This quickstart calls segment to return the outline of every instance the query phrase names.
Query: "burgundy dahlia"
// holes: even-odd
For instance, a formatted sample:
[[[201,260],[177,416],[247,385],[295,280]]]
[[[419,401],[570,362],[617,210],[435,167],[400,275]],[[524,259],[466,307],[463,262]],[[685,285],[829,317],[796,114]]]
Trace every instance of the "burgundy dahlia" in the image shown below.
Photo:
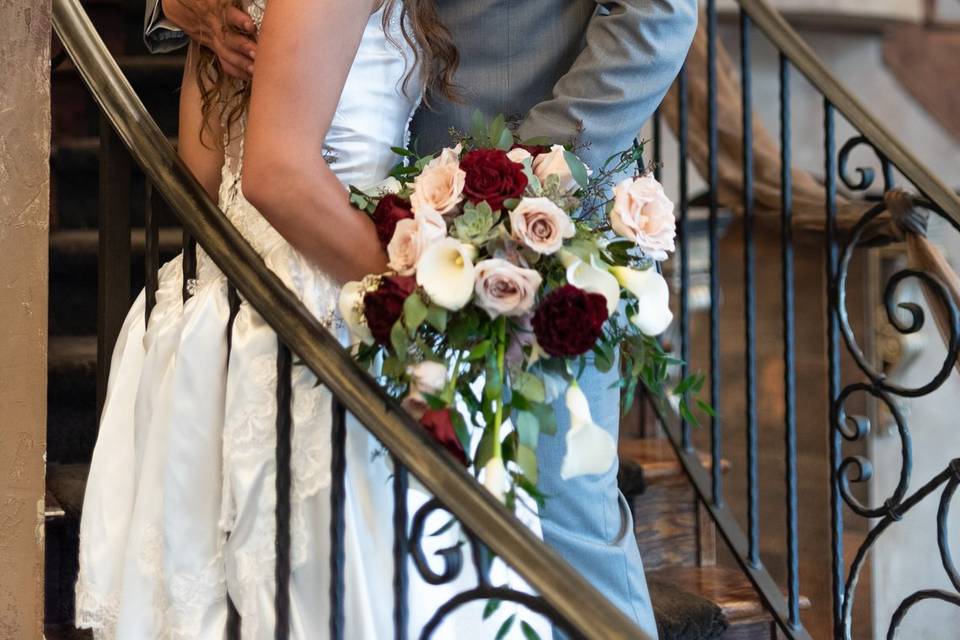
[[[568,284],[560,287],[546,296],[537,309],[532,322],[538,345],[551,355],[558,357],[572,357],[580,355],[590,350],[601,336],[603,326],[608,318],[607,304],[604,295],[591,293]]]
[[[485,200],[494,211],[501,209],[505,200],[521,197],[528,184],[528,179],[521,165],[510,160],[504,151],[493,149],[479,149],[467,153],[463,158],[460,165],[466,174],[464,193],[470,201],[477,203]]]
[[[414,217],[411,208],[410,202],[394,194],[388,194],[380,200],[372,216],[381,245],[385,248],[393,237],[397,223],[401,220]]]
[[[420,419],[420,424],[465,467],[468,463],[466,454],[453,425],[449,408],[442,409],[428,409]]]
[[[390,334],[393,326],[402,315],[404,301],[416,288],[416,281],[414,277],[408,276],[388,276],[383,278],[379,288],[375,291],[367,293],[364,297],[364,316],[375,340],[380,344],[386,346],[390,345]]]

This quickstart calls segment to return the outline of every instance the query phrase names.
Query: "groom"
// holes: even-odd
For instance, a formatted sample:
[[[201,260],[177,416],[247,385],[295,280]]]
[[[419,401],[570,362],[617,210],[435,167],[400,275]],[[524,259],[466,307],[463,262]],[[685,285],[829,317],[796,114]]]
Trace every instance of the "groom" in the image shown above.
[[[579,141],[590,146],[578,153],[590,166],[599,167],[608,156],[629,148],[642,125],[655,111],[682,64],[696,28],[697,0],[437,0],[439,14],[453,35],[462,60],[456,79],[464,98],[458,105],[433,97],[431,110],[422,109],[411,126],[420,152],[438,149],[448,143],[450,126],[469,132],[473,112],[478,109],[487,116],[526,114],[518,130],[522,139],[542,136],[565,142],[579,134]],[[562,402],[557,404],[558,435],[542,438],[538,451],[541,489],[550,497],[541,513],[544,539],[654,639],[657,634],[630,512],[618,489],[616,464],[607,473],[563,481],[559,476],[570,416]],[[167,51],[187,42],[183,32],[215,51],[230,74],[245,78],[252,70],[256,43],[241,34],[253,30],[252,22],[240,11],[221,14],[218,0],[146,0],[145,36],[152,51]],[[617,438],[620,417],[616,367],[608,375],[589,368],[579,382],[589,398],[596,422]]]

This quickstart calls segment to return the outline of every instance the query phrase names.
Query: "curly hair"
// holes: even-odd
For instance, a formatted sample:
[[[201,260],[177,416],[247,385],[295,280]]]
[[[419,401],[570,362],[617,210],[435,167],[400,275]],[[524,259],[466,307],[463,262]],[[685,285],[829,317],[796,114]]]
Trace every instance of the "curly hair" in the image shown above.
[[[429,95],[438,95],[451,100],[458,100],[458,92],[453,80],[459,64],[459,54],[450,33],[439,18],[434,0],[384,0],[382,21],[389,40],[394,40],[388,26],[396,11],[400,11],[401,36],[414,52],[415,60],[420,70],[420,79],[427,91],[423,102],[429,107]],[[226,139],[213,142],[218,146],[230,141],[236,125],[244,114],[250,99],[251,83],[230,77],[224,72],[217,56],[205,47],[195,44],[190,60],[196,65],[196,75],[201,95],[204,130],[200,133],[213,132],[213,123],[223,123]],[[223,0],[223,11],[232,6],[244,9],[243,0]],[[408,73],[403,84],[405,90],[412,75]]]

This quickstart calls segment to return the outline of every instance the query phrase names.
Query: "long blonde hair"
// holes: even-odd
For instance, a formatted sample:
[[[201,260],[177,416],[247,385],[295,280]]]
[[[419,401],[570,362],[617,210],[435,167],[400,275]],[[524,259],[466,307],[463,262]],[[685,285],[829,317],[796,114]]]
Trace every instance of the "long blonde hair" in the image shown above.
[[[421,79],[427,91],[424,101],[427,105],[431,94],[454,100],[458,98],[454,77],[459,64],[459,55],[450,33],[440,20],[436,8],[435,0],[384,0],[382,17],[384,28],[388,35],[392,33],[388,26],[396,11],[400,11],[401,34],[413,51],[420,70]],[[251,83],[234,79],[224,72],[216,55],[205,47],[193,44],[196,48],[190,58],[197,65],[196,74],[201,95],[204,132],[213,132],[213,123],[222,122],[226,131],[226,141],[230,140],[236,124],[242,116],[249,102]],[[230,6],[243,8],[242,0],[223,0],[223,12]],[[409,73],[404,82],[405,88],[410,79]],[[217,147],[225,141],[215,140]]]

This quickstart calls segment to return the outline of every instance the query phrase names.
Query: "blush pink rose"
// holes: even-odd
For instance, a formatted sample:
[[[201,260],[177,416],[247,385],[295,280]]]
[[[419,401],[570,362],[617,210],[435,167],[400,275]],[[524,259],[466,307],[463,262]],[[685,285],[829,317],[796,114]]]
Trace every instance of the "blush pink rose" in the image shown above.
[[[676,232],[676,225],[673,203],[666,195],[662,186],[651,174],[634,179],[625,179],[614,188],[614,205],[609,215],[611,226],[615,233],[634,242],[648,256],[656,260],[663,260],[667,258],[667,253],[674,251],[674,240]]]
[[[410,201],[413,212],[422,214],[431,211],[441,214],[446,214],[454,210],[462,201],[466,178],[466,173],[460,168],[453,150],[448,149],[430,163],[414,181],[413,190]]]
[[[566,159],[566,149],[561,145],[553,145],[549,152],[538,155],[534,158],[532,166],[534,175],[543,183],[552,175],[559,176],[561,190],[565,193],[571,193],[577,190],[579,186],[574,178]]]
[[[476,266],[476,277],[475,286],[476,304],[486,311],[492,319],[501,316],[522,316],[532,309],[537,292],[543,280],[538,271],[519,267],[505,260],[495,258],[481,261]]]
[[[537,198],[523,198],[520,202],[509,214],[510,222],[514,239],[539,254],[553,254],[562,247],[564,239],[572,238],[575,234],[575,227],[567,213],[548,198],[541,197]]]
[[[424,250],[434,241],[446,236],[446,228],[443,219],[439,214],[432,211],[417,215],[413,218],[400,220],[397,224],[393,236],[387,246],[388,267],[400,275],[408,276],[415,273],[417,265]]]

